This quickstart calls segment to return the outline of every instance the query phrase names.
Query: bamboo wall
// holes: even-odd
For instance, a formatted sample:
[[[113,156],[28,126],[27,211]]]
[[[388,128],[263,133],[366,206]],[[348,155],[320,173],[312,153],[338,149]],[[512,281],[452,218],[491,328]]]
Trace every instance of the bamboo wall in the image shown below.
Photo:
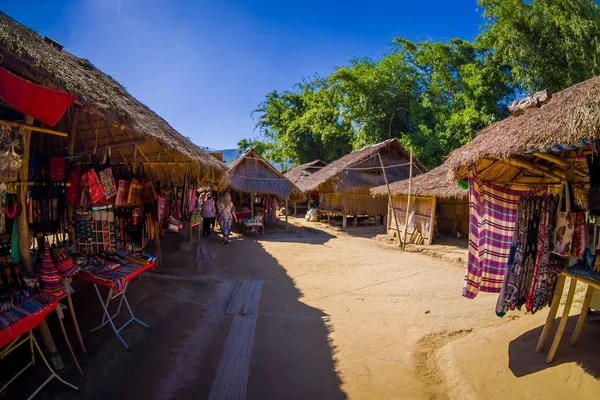
[[[387,198],[380,196],[374,198],[367,190],[365,193],[319,193],[321,200],[319,207],[320,210],[333,214],[352,216],[381,216],[386,215],[387,209]]]
[[[438,232],[442,235],[448,236],[452,234],[455,237],[457,230],[464,238],[468,233],[469,209],[468,199],[436,199],[433,197],[411,197],[411,201],[410,212],[414,211],[413,217],[409,223],[407,232],[407,236],[411,235],[416,231],[420,232],[423,236],[425,244],[430,245],[433,240],[433,234],[435,231],[435,225],[431,227],[431,220],[435,221]],[[406,223],[407,196],[394,196],[393,200],[394,214],[397,219],[400,230],[400,235],[404,235],[404,227]],[[387,230],[388,235],[393,235],[396,231],[396,223],[388,209]]]

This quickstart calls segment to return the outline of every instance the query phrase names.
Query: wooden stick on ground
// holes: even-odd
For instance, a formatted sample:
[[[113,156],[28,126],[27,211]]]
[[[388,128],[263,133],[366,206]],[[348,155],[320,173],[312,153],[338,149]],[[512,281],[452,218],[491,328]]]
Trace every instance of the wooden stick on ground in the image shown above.
[[[82,376],[83,372],[75,355],[69,339],[61,317],[57,310],[57,315],[62,332],[67,344],[69,350],[78,370]]]
[[[67,296],[69,309],[73,320],[73,322],[79,342],[84,353],[88,353],[85,346],[83,340],[78,323],[72,299],[71,294],[67,292]]]

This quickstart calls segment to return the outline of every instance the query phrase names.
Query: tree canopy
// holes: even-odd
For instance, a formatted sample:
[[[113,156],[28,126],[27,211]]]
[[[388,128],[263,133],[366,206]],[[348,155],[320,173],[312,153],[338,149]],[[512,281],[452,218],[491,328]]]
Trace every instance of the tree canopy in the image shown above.
[[[600,8],[593,0],[480,0],[483,22],[481,32],[473,42],[455,38],[446,42],[432,41],[413,42],[405,38],[395,38],[387,52],[380,58],[357,57],[325,77],[312,77],[294,85],[292,90],[281,92],[271,91],[254,112],[260,137],[240,141],[239,148],[254,147],[274,162],[300,164],[319,159],[330,162],[356,149],[392,138],[413,149],[416,157],[429,169],[439,165],[449,152],[472,139],[477,131],[507,115],[507,104],[517,96],[546,88],[556,92],[600,73]]]

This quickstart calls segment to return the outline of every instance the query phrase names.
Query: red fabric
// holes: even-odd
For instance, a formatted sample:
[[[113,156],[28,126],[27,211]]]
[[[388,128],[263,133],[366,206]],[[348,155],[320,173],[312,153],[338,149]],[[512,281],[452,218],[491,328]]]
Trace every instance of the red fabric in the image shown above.
[[[67,203],[70,205],[77,205],[78,203],[77,198],[78,200],[78,195],[80,191],[79,187],[80,179],[80,170],[79,166],[75,165],[72,169],[69,177],[69,181],[70,185],[67,189],[66,198],[67,196]]]
[[[50,172],[51,182],[55,183],[59,183],[65,180],[65,157],[50,157]]]
[[[8,326],[8,328],[0,330],[0,348],[4,347],[23,334],[29,331],[42,323],[48,314],[55,309],[58,303],[58,299],[55,299],[55,301],[32,314]]]
[[[11,73],[5,69],[0,68],[0,99],[15,109],[40,121],[50,126],[54,126],[61,118],[64,113],[76,99],[76,96],[68,93],[44,87],[30,82]]]

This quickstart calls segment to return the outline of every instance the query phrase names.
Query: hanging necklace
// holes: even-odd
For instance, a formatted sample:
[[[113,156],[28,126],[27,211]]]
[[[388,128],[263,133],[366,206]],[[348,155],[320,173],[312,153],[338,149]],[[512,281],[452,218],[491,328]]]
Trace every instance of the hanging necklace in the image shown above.
[[[14,205],[13,203],[13,210],[11,211],[10,212],[8,206],[5,210],[6,216],[11,219],[13,219],[19,212],[19,206],[16,202]]]

